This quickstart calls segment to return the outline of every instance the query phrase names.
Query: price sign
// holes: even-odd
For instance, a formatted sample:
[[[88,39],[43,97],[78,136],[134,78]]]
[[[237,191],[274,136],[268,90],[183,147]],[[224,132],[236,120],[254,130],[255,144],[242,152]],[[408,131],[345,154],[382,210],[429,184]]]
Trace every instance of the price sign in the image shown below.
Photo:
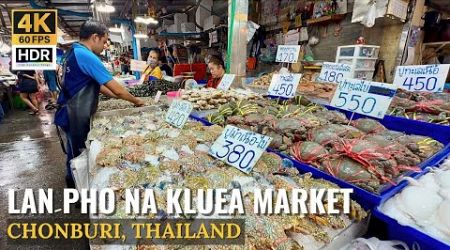
[[[352,69],[350,65],[337,63],[325,62],[322,66],[318,81],[334,83],[340,83],[343,79],[347,79],[352,78]]]
[[[217,89],[226,90],[228,90],[232,84],[235,78],[235,74],[224,74],[224,75],[221,80],[221,81],[218,86]]]
[[[242,129],[229,125],[227,125],[218,139],[213,144],[209,151],[210,155],[229,164],[246,173],[249,173],[253,168],[263,153],[269,145],[272,139],[272,138],[266,136]]]
[[[171,105],[165,117],[165,121],[170,124],[178,128],[182,128],[186,122],[193,108],[193,106],[191,102],[180,100],[174,100]]]
[[[344,79],[339,85],[330,104],[331,106],[353,112],[381,119],[383,118],[396,92],[396,88],[392,85],[355,79]]]
[[[302,74],[292,74],[288,73],[290,74],[274,74],[272,78],[271,83],[268,89],[268,93],[269,95],[282,97],[289,98],[293,98],[295,95],[297,88],[298,85],[302,76]]]
[[[277,62],[296,63],[297,63],[300,50],[300,46],[298,45],[279,45],[277,50],[276,61]]]
[[[405,66],[401,66],[397,67],[395,76],[394,80],[394,84],[396,87],[410,91],[438,92],[443,92],[444,87],[445,83],[449,70],[450,64],[445,64],[441,65],[427,65]]]

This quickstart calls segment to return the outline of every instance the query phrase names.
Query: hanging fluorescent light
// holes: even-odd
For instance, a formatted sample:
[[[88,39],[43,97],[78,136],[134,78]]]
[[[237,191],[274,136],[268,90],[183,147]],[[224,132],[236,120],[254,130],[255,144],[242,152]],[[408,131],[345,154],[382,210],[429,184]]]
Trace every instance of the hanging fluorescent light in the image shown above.
[[[145,17],[136,17],[134,21],[136,22],[134,23],[142,23],[147,25],[152,24],[158,24],[158,22],[155,18],[151,17],[147,17],[147,16]]]
[[[137,39],[147,39],[148,37],[148,35],[146,34],[136,34],[133,36]]]
[[[122,27],[119,28],[116,24],[115,27],[110,27],[109,30],[110,32],[119,33],[123,32],[123,31]]]
[[[96,7],[97,11],[107,13],[111,13],[115,12],[115,7],[111,5],[105,4],[98,4]]]

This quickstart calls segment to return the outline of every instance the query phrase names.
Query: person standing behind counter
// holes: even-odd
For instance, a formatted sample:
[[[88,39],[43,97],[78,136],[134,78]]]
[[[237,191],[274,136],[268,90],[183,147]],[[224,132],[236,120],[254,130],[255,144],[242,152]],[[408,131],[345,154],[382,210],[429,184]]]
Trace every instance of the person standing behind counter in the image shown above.
[[[222,59],[216,56],[211,56],[208,63],[208,67],[212,78],[208,81],[207,86],[207,88],[217,88],[217,87],[221,81],[225,73],[225,67],[224,63]]]
[[[158,66],[160,58],[160,51],[157,49],[154,49],[150,50],[147,62],[148,65],[146,69],[143,73],[144,77],[143,79],[148,80],[152,77],[159,79],[162,79],[162,72],[159,66]],[[146,78],[148,77],[149,79]]]
[[[98,56],[103,50],[105,45],[108,41],[108,29],[105,25],[95,21],[88,20],[81,25],[79,34],[80,42],[74,43],[71,49],[67,51],[62,62],[63,75],[60,94],[58,98],[58,109],[55,115],[55,124],[65,132],[67,139],[66,183],[68,188],[75,188],[75,184],[70,166],[70,160],[80,155],[85,146],[85,142],[90,129],[90,123],[91,117],[96,111],[100,92],[109,97],[122,99],[130,102],[137,106],[143,106],[144,102],[130,94],[121,84],[114,80],[101,61]]]

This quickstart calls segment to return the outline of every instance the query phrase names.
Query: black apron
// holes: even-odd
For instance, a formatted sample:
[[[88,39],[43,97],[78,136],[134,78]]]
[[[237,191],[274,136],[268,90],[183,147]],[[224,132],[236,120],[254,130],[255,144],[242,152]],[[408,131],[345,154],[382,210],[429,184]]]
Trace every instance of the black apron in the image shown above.
[[[70,148],[64,150],[64,143],[62,143],[63,149],[66,153],[71,153],[69,158],[74,158],[81,154],[81,150],[85,148],[85,144],[90,128],[90,120],[92,115],[96,112],[99,99],[100,85],[93,79],[81,89],[73,95],[71,96],[63,84],[58,84],[61,91],[68,100],[66,102],[59,105],[55,114],[55,124],[61,128],[66,133]],[[63,72],[66,72],[66,63],[64,60],[63,65]],[[65,59],[73,52],[73,49],[67,52]],[[67,152],[67,150],[71,150],[71,152]]]

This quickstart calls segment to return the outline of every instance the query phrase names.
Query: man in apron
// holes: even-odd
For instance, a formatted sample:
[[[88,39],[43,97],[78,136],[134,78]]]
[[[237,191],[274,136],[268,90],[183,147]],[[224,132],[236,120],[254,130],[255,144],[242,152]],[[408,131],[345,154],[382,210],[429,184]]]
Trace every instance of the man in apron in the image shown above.
[[[85,142],[90,129],[90,118],[96,112],[98,101],[99,93],[115,98],[123,99],[132,103],[136,106],[141,106],[145,104],[142,100],[131,95],[121,84],[114,80],[103,64],[98,56],[103,51],[104,47],[108,40],[108,29],[105,25],[95,21],[87,20],[80,28],[80,43],[74,43],[71,49],[66,52],[62,61],[62,81],[60,94],[57,101],[58,109],[55,115],[55,124],[61,128],[66,134],[67,140],[67,145],[66,149],[67,157],[67,162],[66,183],[68,188],[75,188],[72,172],[70,168],[70,160],[80,155],[85,146]]]

